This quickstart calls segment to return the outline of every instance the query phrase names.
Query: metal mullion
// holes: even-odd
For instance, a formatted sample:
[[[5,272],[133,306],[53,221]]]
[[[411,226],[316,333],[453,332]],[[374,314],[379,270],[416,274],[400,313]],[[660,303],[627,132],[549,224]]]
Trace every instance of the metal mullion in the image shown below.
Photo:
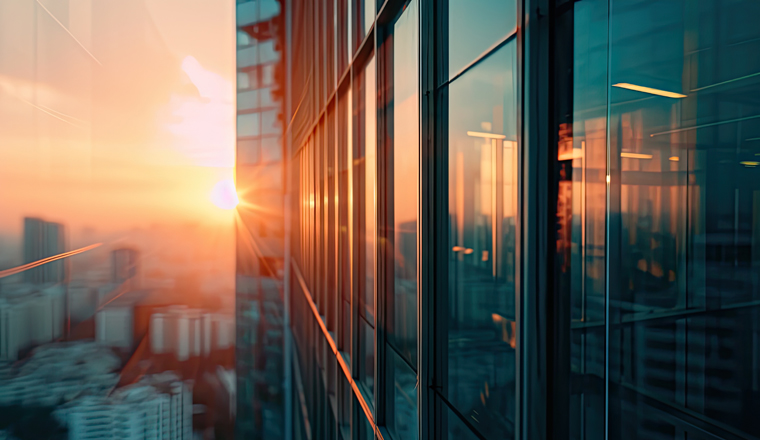
[[[373,429],[378,440],[384,440],[383,430],[379,428],[375,421],[370,408],[363,396],[357,382],[355,381],[350,368],[340,354],[335,340],[328,330],[320,315],[309,289],[297,264],[295,261],[291,261],[294,274],[302,290],[303,296],[311,310],[311,315],[317,328],[314,338],[323,337],[328,346],[331,356],[336,359],[341,370],[351,386],[353,395],[354,395]]]
[[[411,370],[415,373],[417,373],[417,370],[418,366],[409,361],[401,352],[398,347],[390,343],[388,343],[386,348],[390,348],[390,351],[394,352],[396,356],[398,356],[403,362]]]
[[[419,58],[420,134],[418,224],[418,276],[417,318],[418,436],[420,440],[432,440],[446,437],[448,431],[438,395],[446,393],[448,333],[446,324],[448,317],[448,277],[436,275],[448,272],[448,88],[437,89],[437,78],[447,71],[448,39],[448,0],[419,0]]]
[[[380,8],[375,21],[376,26],[385,26],[393,24],[405,7],[409,0],[386,0]]]
[[[320,109],[317,109],[314,119],[311,123],[311,127],[305,133],[312,133],[319,120],[326,111],[327,107],[332,99],[337,99],[339,95],[339,91],[347,86],[346,85],[350,86],[351,82],[350,77],[354,65],[362,63],[368,56],[372,49],[371,44],[366,44],[368,39],[365,35],[365,38],[349,62],[349,65],[342,74],[335,89],[326,100],[326,104]],[[374,26],[368,30],[368,35],[374,35]],[[290,129],[290,125],[295,118],[294,114],[286,132]],[[304,147],[302,145],[299,149]]]
[[[338,129],[339,111],[338,98],[333,101],[334,108],[333,113],[334,115],[332,127],[329,128],[334,132],[333,141],[333,172],[334,190],[332,200],[328,201],[333,205],[334,215],[333,223],[328,226],[333,228],[333,244],[334,248],[333,263],[334,290],[332,293],[334,297],[334,307],[333,311],[334,315],[336,331],[336,337],[339,342],[342,334],[341,310],[342,302],[342,296],[340,290],[340,211],[338,202],[342,202],[340,198],[340,161],[339,146],[340,142],[339,138],[340,134]]]
[[[547,418],[552,402],[547,400],[547,357],[553,348],[547,347],[547,310],[553,299],[547,297],[549,272],[548,267],[549,206],[553,202],[548,199],[550,173],[548,152],[551,148],[549,58],[551,23],[549,16],[549,0],[525,0],[518,2],[517,51],[518,104],[518,186],[518,221],[516,226],[517,240],[516,302],[517,336],[516,389],[517,408],[515,434],[518,439],[547,439]]]
[[[351,379],[358,376],[358,357],[360,353],[358,349],[358,334],[356,325],[358,316],[358,304],[356,296],[356,268],[354,262],[355,248],[355,232],[356,222],[354,206],[354,189],[355,185],[353,168],[354,152],[354,121],[353,112],[355,99],[353,85],[355,73],[351,64],[350,68],[351,74],[347,89],[348,94],[346,111],[348,123],[346,139],[347,192],[347,207],[348,249],[348,255],[343,257],[348,258],[349,276],[350,325],[349,329],[351,361]]]
[[[485,51],[474,60],[464,67],[458,72],[437,86],[439,88],[444,87],[458,79],[491,56],[493,54],[513,40],[517,38],[518,31],[516,28],[513,32],[507,35],[501,40]],[[528,2],[532,0],[524,0]]]
[[[376,136],[376,181],[377,201],[375,214],[376,220],[376,263],[376,293],[374,303],[374,327],[375,361],[374,394],[376,419],[379,425],[385,426],[387,422],[386,415],[386,402],[387,388],[386,373],[387,365],[385,353],[387,304],[386,298],[387,284],[388,251],[387,222],[388,189],[387,154],[388,149],[386,104],[388,79],[384,70],[387,65],[387,51],[382,45],[386,37],[387,28],[379,25],[376,29],[375,53],[376,59],[376,91],[378,98],[376,102],[377,111]]]
[[[480,440],[488,440],[485,436],[480,433],[477,429],[468,419],[468,418],[461,414],[451,402],[437,389],[435,389],[434,392],[436,399],[445,405],[446,408],[442,408],[442,412],[447,409],[456,416],[463,424],[469,428],[472,434]]]

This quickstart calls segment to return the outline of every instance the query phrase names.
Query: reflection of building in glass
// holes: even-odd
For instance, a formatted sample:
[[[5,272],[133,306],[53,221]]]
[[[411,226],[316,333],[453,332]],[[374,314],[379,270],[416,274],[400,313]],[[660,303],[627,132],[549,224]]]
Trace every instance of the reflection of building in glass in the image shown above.
[[[285,15],[281,1],[275,0],[237,1],[236,7],[237,83],[237,131],[236,186],[240,201],[236,211],[236,349],[236,438],[255,439],[283,438],[285,420],[283,401],[284,397],[283,330],[284,301],[283,290],[284,250],[284,193],[283,138],[287,122],[285,118]]]

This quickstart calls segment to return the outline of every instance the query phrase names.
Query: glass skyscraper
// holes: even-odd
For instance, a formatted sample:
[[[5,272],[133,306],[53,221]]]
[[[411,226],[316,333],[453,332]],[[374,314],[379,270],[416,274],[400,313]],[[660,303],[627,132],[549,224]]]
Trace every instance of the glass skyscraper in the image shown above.
[[[236,438],[247,439],[283,438],[286,384],[283,350],[284,298],[283,294],[284,224],[283,136],[284,132],[284,56],[285,16],[280,3],[276,0],[236,1],[237,36],[237,130],[236,187],[241,202],[236,212],[236,361],[237,397],[235,428]]]
[[[759,3],[745,0],[273,0],[238,3],[238,126],[237,185],[243,202],[238,209],[238,435],[242,438],[331,439],[750,439],[760,437],[760,317],[760,91]]]

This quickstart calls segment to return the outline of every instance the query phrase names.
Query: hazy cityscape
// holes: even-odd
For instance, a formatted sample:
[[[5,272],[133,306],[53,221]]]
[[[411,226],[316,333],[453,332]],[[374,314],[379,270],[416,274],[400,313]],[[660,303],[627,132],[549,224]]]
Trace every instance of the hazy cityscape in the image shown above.
[[[3,271],[0,283],[0,403],[7,411],[3,421],[8,439],[12,432],[23,432],[29,438],[78,438],[135,438],[131,430],[146,430],[146,438],[192,439],[195,431],[211,438],[232,438],[235,411],[235,386],[234,357],[235,334],[234,307],[223,293],[231,291],[228,276],[213,255],[206,259],[197,253],[199,243],[172,243],[172,233],[178,239],[203,230],[196,226],[185,226],[183,232],[159,226],[129,233],[129,237],[106,244],[108,239],[91,230],[82,232],[92,245],[78,248],[69,245],[66,225],[29,217],[23,219],[23,239],[20,268],[52,258],[57,260],[13,274]],[[77,253],[69,258],[60,258],[71,252]]]

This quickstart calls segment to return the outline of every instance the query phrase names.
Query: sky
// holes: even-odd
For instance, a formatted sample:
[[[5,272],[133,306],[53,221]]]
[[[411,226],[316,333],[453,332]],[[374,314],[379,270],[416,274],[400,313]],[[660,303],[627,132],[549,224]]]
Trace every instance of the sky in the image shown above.
[[[210,246],[234,260],[232,196],[223,193],[233,178],[234,155],[234,2],[211,0],[4,0],[0,2],[0,267],[19,260],[23,216],[35,216],[66,224],[69,243],[82,243],[88,237],[122,237],[136,231],[170,229],[177,225],[211,231],[203,238],[217,237]]]
[[[179,219],[221,223],[232,218],[232,213],[216,208],[210,197],[216,182],[231,178],[234,161],[234,3],[211,0],[178,1],[174,0],[4,0],[0,9],[0,75],[0,231],[17,231],[23,215],[36,215],[71,224],[110,228],[121,228]]]

